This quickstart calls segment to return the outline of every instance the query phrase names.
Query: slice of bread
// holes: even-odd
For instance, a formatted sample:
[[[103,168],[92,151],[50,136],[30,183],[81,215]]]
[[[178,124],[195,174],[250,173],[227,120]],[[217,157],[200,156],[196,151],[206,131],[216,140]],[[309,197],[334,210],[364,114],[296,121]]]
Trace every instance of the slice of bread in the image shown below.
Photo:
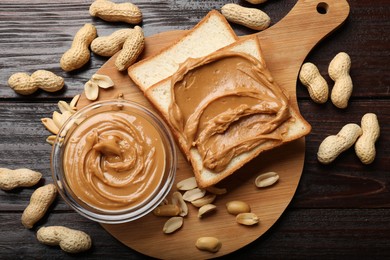
[[[179,68],[179,64],[183,63],[188,58],[196,58],[208,55],[213,52],[234,42],[238,39],[234,32],[224,17],[218,11],[214,10],[208,13],[195,27],[187,32],[185,36],[169,47],[164,49],[156,55],[143,60],[129,67],[128,74],[141,90],[144,91],[154,84],[172,75]]]
[[[145,93],[146,96],[162,115],[171,127],[171,129],[178,142],[179,146],[186,156],[192,165],[197,182],[200,187],[207,187],[215,184],[230,175],[249,161],[257,156],[262,152],[268,150],[299,138],[309,133],[311,129],[309,125],[300,114],[291,104],[291,100],[288,100],[289,104],[288,109],[291,116],[287,121],[284,121],[280,127],[286,130],[281,139],[277,140],[270,139],[260,144],[254,148],[246,152],[240,154],[232,159],[225,169],[219,172],[215,172],[205,167],[202,158],[196,146],[189,147],[183,135],[174,128],[169,120],[169,109],[172,99],[171,85],[173,77],[170,77],[150,87]],[[266,75],[270,75],[262,56],[260,45],[256,36],[252,37],[247,37],[220,50],[214,53],[229,52],[241,52],[251,55],[260,61],[263,66]]]

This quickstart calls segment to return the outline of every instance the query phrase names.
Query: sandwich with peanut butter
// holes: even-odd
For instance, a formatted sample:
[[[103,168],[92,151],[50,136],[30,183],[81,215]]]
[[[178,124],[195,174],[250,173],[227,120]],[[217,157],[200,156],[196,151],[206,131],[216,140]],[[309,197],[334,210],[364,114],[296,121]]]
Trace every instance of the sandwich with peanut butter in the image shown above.
[[[169,125],[181,149],[192,166],[199,187],[207,187],[213,185],[230,175],[262,152],[276,147],[304,136],[310,132],[310,126],[292,105],[290,100],[283,91],[273,80],[272,76],[266,66],[257,37],[253,36],[245,38],[210,54],[197,58],[189,58],[169,77],[147,88],[144,92],[146,96],[163,116]]]

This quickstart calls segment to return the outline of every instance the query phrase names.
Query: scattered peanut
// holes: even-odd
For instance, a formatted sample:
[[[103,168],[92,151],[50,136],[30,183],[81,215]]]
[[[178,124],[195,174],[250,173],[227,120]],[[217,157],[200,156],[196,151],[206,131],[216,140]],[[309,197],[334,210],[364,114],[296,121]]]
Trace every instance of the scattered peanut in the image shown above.
[[[157,207],[153,210],[153,214],[156,216],[170,217],[174,216],[178,216],[181,212],[181,210],[178,205],[172,204],[164,204],[166,205],[161,205]]]
[[[205,215],[211,212],[216,210],[216,206],[212,204],[206,204],[199,208],[198,213],[198,218],[201,218]]]
[[[255,180],[255,185],[260,188],[268,187],[276,183],[279,179],[279,175],[275,172],[267,172],[269,173],[264,173],[259,175]]]
[[[245,26],[252,29],[257,30],[263,30],[269,27],[271,20],[269,16],[264,12],[260,10],[255,8],[251,8],[243,7],[237,4],[229,3],[231,4],[226,4],[221,8],[221,12],[225,17],[228,21]]]
[[[222,244],[218,238],[214,237],[202,237],[198,238],[195,244],[195,245],[199,250],[208,251],[214,253],[219,251],[222,245]]]
[[[84,86],[84,91],[85,95],[89,100],[93,101],[97,99],[99,94],[99,87],[105,89],[109,88],[114,86],[114,83],[110,77],[106,75],[98,74],[94,74],[89,81],[86,82]]]
[[[91,50],[96,54],[106,57],[110,57],[122,49],[123,45],[126,40],[131,34],[132,29],[120,29],[108,36],[98,37],[92,41],[91,46]]]
[[[106,21],[113,22],[124,22],[132,24],[139,24],[142,20],[142,14],[139,8],[135,5],[129,2],[117,4],[107,0],[97,0],[92,3],[89,9],[90,16],[98,17]]]
[[[169,234],[174,232],[182,227],[183,223],[183,217],[172,217],[166,221],[163,228],[163,232],[166,234]]]
[[[88,62],[90,58],[90,54],[89,47],[91,43],[97,36],[97,32],[95,26],[89,23],[87,23],[78,31],[74,37],[71,48],[62,55],[60,62],[61,68],[65,71],[72,71],[80,68]]]
[[[131,34],[126,40],[121,51],[119,53],[115,61],[115,65],[119,71],[123,71],[127,69],[130,65],[134,63],[143,50],[144,48],[144,40],[145,42],[143,31],[141,27],[137,26],[135,26],[133,30],[132,29]]]
[[[52,203],[55,199],[57,194],[57,190],[55,184],[49,184],[39,188],[35,190],[30,199],[30,203],[23,212],[21,220],[23,225],[27,228],[32,228],[36,222],[38,222],[44,215]]]
[[[186,191],[183,195],[183,199],[186,201],[191,202],[195,200],[199,199],[205,196],[206,190],[198,188],[197,188],[190,190]]]
[[[114,86],[114,83],[110,77],[106,75],[100,74],[94,74],[93,76],[92,74],[91,80],[97,84],[100,88],[106,89]]]
[[[194,189],[198,187],[195,177],[191,177],[186,179],[185,179],[179,182],[178,182],[176,186],[178,190],[186,191],[189,190]]]
[[[308,62],[303,64],[299,74],[299,78],[302,84],[307,87],[310,96],[313,101],[320,104],[325,103],[328,99],[329,94],[329,90],[328,85],[326,81],[321,75],[317,67],[312,63]]]
[[[229,213],[235,215],[239,214],[240,213],[246,213],[251,211],[251,209],[249,205],[245,202],[241,201],[236,200],[238,201],[231,201],[227,203],[226,204],[226,208],[228,212]]]
[[[188,207],[182,196],[183,195],[179,192],[174,192],[172,195],[172,204],[173,204],[177,205],[180,209],[180,211],[179,215],[183,217],[187,215],[188,213]]]
[[[97,99],[99,94],[99,87],[96,83],[91,80],[90,80],[86,82],[84,86],[84,92],[87,99],[93,101]]]
[[[49,131],[55,135],[57,135],[59,131],[59,127],[56,124],[53,119],[49,118],[41,118],[41,121],[48,131]]]
[[[0,168],[0,189],[5,190],[11,190],[15,188],[24,187],[30,187],[35,185],[38,183],[42,176],[42,174],[38,172],[30,170],[31,169],[22,168],[13,170],[6,168]]]
[[[91,248],[92,242],[90,236],[84,232],[80,231],[61,226],[51,226],[49,227],[44,227],[40,228],[37,232],[37,237],[38,241],[46,245],[55,246],[59,245],[62,250],[69,253],[79,253],[87,250]]]
[[[320,145],[317,155],[319,161],[324,164],[328,164],[335,160],[337,156],[351,147],[362,133],[361,128],[356,124],[346,124],[340,131],[337,135],[333,135],[326,137]]]
[[[380,133],[380,128],[378,120],[376,114],[372,113],[367,113],[362,117],[361,122],[362,135],[358,139],[355,144],[355,151],[362,163],[366,164],[370,164],[374,161],[376,154],[375,143],[379,137]]]
[[[70,108],[74,111],[78,110],[77,109],[77,107],[76,106],[80,98],[80,94],[77,94],[79,95],[74,96],[69,104]]]
[[[335,81],[335,84],[332,90],[331,94],[331,98],[332,102],[336,107],[341,108],[345,108],[348,106],[348,102],[353,90],[353,85],[352,80],[349,74],[350,69],[351,65],[351,60],[349,55],[344,52],[339,52],[333,59],[329,64],[328,73],[331,79]]]
[[[27,73],[16,73],[11,76],[8,81],[8,85],[16,92],[22,95],[29,95],[35,92],[36,90],[41,89],[48,92],[54,92],[58,91],[62,89],[64,85],[64,79],[49,71],[45,70],[37,70],[29,76]]]
[[[216,195],[214,194],[208,194],[203,197],[192,201],[191,200],[191,204],[195,206],[196,207],[201,207],[207,204],[211,204],[216,199]]]
[[[258,223],[259,223],[259,219],[257,215],[256,214],[247,212],[248,213],[241,213],[236,216],[236,219],[237,223],[244,225],[254,225]]]

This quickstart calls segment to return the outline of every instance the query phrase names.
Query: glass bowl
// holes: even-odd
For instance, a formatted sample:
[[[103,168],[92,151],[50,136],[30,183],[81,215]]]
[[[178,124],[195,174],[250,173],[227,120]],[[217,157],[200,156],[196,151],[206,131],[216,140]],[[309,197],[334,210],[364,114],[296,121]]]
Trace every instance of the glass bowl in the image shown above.
[[[102,223],[115,224],[127,222],[137,219],[149,213],[162,202],[172,187],[176,171],[177,158],[174,140],[167,126],[156,113],[134,102],[120,99],[92,103],[76,112],[64,123],[57,136],[51,155],[51,168],[54,181],[61,196],[72,208],[82,215],[92,220]]]

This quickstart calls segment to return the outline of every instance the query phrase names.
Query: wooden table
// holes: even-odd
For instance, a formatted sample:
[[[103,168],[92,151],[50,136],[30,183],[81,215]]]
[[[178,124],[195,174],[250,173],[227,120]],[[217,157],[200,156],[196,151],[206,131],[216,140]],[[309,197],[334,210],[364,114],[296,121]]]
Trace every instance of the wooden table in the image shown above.
[[[316,64],[323,75],[331,83],[326,70],[330,61],[339,51],[346,51],[352,58],[351,74],[354,84],[353,95],[347,109],[341,110],[332,105],[330,101],[321,106],[311,101],[305,88],[298,81],[297,86],[298,101],[302,114],[311,124],[313,129],[306,139],[306,157],[302,177],[297,191],[292,202],[279,220],[266,234],[247,246],[229,255],[233,259],[240,257],[244,259],[265,258],[277,259],[302,258],[390,258],[390,142],[388,133],[390,129],[390,19],[390,0],[372,1],[350,0],[351,12],[345,24],[338,30],[318,45],[306,59]],[[69,101],[75,95],[82,91],[84,84],[108,59],[93,55],[89,64],[76,72],[66,73],[59,68],[59,59],[69,46],[76,31],[85,23],[91,22],[95,24],[99,33],[107,35],[116,29],[129,27],[121,23],[111,24],[89,16],[88,9],[91,1],[1,0],[0,8],[0,167],[15,168],[27,167],[42,172],[46,183],[51,182],[50,161],[50,145],[44,141],[49,134],[41,124],[40,118],[51,116],[59,100]],[[29,258],[37,259],[44,258],[66,259],[74,257],[57,248],[38,244],[34,230],[27,230],[20,224],[20,217],[34,189],[30,188],[8,192],[0,191],[0,259]],[[362,116],[368,112],[377,113],[381,128],[381,135],[377,143],[377,157],[372,165],[363,165],[356,156],[353,149],[346,151],[332,164],[325,166],[317,162],[316,153],[320,142],[328,135],[337,133],[345,123],[359,123]],[[186,1],[182,0],[154,1],[133,1],[142,9],[144,16],[142,26],[147,36],[165,31],[192,28],[210,9],[220,9],[223,4],[233,1]],[[85,231],[92,236],[94,244],[92,250],[77,256],[88,259],[145,259],[145,256],[123,245],[110,235],[100,225],[79,216],[59,197],[51,208],[50,213],[38,223],[37,227],[44,225],[64,225]],[[65,77],[66,86],[64,90],[54,94],[39,91],[30,96],[21,96],[13,92],[6,84],[10,74],[22,71],[30,73],[39,69],[46,69]],[[296,1],[271,1],[259,7],[269,14],[274,24],[287,14]],[[240,26],[232,26],[238,35],[250,34],[255,32]],[[234,1],[247,6],[243,1]]]

